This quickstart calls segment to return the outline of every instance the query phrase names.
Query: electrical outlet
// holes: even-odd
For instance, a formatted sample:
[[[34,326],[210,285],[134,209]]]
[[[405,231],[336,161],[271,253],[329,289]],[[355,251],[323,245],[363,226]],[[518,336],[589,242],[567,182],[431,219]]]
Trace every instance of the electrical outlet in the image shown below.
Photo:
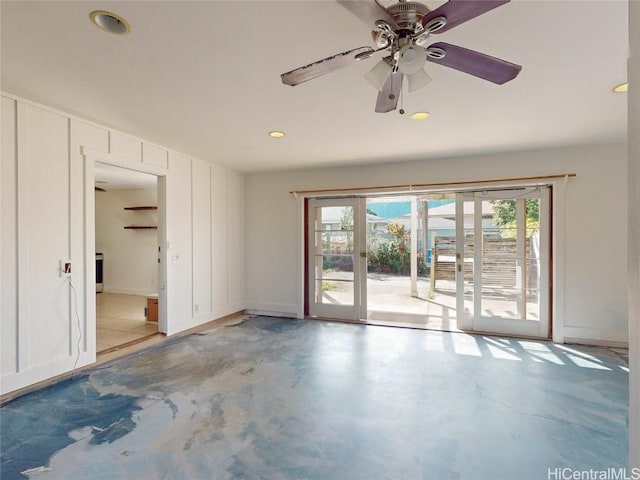
[[[197,313],[199,312],[199,306],[200,305],[196,304],[194,306],[194,312]]]
[[[67,277],[71,276],[72,270],[71,266],[72,268],[71,260],[59,260],[59,276],[62,277]]]

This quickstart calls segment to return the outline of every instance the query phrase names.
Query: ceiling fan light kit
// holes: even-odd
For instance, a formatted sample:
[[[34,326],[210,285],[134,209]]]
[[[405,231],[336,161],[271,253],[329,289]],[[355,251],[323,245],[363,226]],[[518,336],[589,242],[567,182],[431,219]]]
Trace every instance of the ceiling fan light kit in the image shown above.
[[[509,2],[511,0],[450,0],[432,11],[425,5],[419,2],[402,0],[386,8],[375,0],[335,0],[342,6],[373,28],[372,37],[378,48],[365,46],[332,56],[282,74],[281,79],[284,84],[293,86],[374,56],[376,52],[384,51],[389,53],[365,75],[365,79],[379,91],[375,111],[382,113],[396,109],[405,76],[407,80],[407,92],[413,92],[425,86],[432,80],[424,68],[427,61],[451,68],[497,84],[503,84],[514,79],[521,70],[521,66],[472,50],[442,42],[425,46],[432,34],[441,34],[463,23]]]
[[[410,75],[406,75],[407,78],[408,92],[411,93],[425,86],[432,81],[432,79],[423,68],[415,73]]]
[[[385,59],[381,59],[365,76],[365,79],[375,88],[379,91],[381,91],[388,76],[392,71],[392,66]]]
[[[426,51],[424,48],[414,45],[406,44],[399,50],[398,68],[401,73],[405,75],[410,75],[416,73],[423,68],[426,62]]]

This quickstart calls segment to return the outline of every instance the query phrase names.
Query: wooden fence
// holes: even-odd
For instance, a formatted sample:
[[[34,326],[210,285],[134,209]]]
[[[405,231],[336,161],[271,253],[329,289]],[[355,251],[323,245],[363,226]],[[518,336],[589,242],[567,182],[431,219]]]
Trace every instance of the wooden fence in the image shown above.
[[[483,236],[482,243],[483,252],[482,275],[482,285],[488,287],[512,287],[516,285],[516,239],[508,238],[502,238],[496,235]],[[455,280],[456,264],[456,246],[455,237],[449,236],[438,236],[434,234],[432,238],[431,275],[431,289],[435,290],[437,280]],[[537,262],[530,237],[525,240],[525,262],[527,289],[537,289]],[[464,264],[464,279],[468,282],[473,282],[474,274],[474,256],[475,240],[473,236],[465,236],[464,257],[468,260]]]

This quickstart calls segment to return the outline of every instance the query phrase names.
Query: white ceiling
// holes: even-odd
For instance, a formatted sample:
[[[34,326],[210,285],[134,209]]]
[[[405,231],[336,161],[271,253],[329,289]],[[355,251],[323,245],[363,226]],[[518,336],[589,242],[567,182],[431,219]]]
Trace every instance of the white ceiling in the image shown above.
[[[402,160],[622,141],[626,138],[626,95],[610,93],[613,85],[625,81],[628,46],[627,1],[545,1],[515,0],[432,39],[453,43],[522,65],[524,70],[515,81],[499,86],[435,64],[426,64],[433,82],[403,99],[407,113],[426,109],[432,116],[419,123],[397,113],[374,114],[376,92],[362,77],[376,62],[376,57],[295,87],[281,85],[279,74],[319,59],[360,46],[372,44],[368,26],[333,1],[53,1],[1,1],[2,39],[2,89],[116,128],[194,156],[243,171],[249,171]],[[89,22],[89,12],[102,8],[124,16],[132,25],[132,34],[120,37],[100,31]],[[277,128],[287,132],[285,139],[273,140],[266,133]],[[432,10],[444,2],[429,0],[425,2]]]

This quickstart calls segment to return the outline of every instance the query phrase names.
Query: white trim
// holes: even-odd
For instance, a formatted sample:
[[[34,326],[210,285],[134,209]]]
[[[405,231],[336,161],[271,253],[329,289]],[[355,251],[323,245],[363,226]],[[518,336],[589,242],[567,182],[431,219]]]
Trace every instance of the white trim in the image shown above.
[[[96,273],[95,267],[95,163],[80,155],[83,171],[83,182],[84,188],[82,193],[83,197],[84,213],[83,219],[84,245],[84,306],[85,343],[84,347],[86,352],[91,354],[91,363],[95,362],[97,354],[97,330],[95,284]]]
[[[123,168],[134,171],[151,174],[157,176],[166,176],[169,172],[168,168],[164,168],[151,164],[146,164],[142,162],[137,162],[109,153],[96,149],[84,146],[80,146],[81,155],[94,161]]]
[[[564,221],[565,217],[565,189],[569,178],[574,175],[568,175],[558,178],[550,178],[543,175],[539,177],[533,177],[521,183],[517,181],[509,182],[499,181],[494,185],[482,182],[481,187],[488,189],[503,189],[529,187],[548,187],[548,193],[551,197],[551,202],[548,197],[544,200],[549,206],[549,212],[552,231],[548,237],[551,250],[546,252],[551,256],[551,273],[546,265],[541,268],[541,274],[545,270],[549,279],[551,291],[546,302],[541,303],[540,308],[548,311],[549,316],[547,324],[552,324],[552,342],[557,343],[564,343],[564,292],[563,285],[565,274],[563,249],[565,233]],[[410,190],[391,192],[384,190],[359,190],[321,193],[315,192],[292,192],[293,196],[297,199],[299,208],[303,211],[304,199],[311,201],[315,199],[320,200],[332,198],[372,198],[389,196],[393,193],[398,195],[446,191],[456,191],[456,188],[435,188],[422,191]],[[299,288],[304,290],[304,251],[301,251],[299,263]],[[304,212],[298,215],[300,237],[298,243],[304,248]],[[479,190],[478,186],[474,187],[473,182],[469,182],[468,187],[457,189],[461,192]],[[304,311],[304,291],[299,296],[298,311]],[[464,233],[464,225],[459,227]],[[549,300],[553,301],[549,309]],[[311,306],[312,299],[308,298]],[[540,337],[539,333],[533,336]]]
[[[26,180],[29,158],[27,154],[28,150],[27,105],[21,102],[16,102],[16,186],[17,190],[16,199],[17,231],[16,242],[18,264],[17,281],[17,338],[16,342],[17,356],[16,373],[23,374],[28,377],[30,368],[29,361],[29,352],[28,331],[30,315],[30,306],[26,296],[27,290],[26,286],[27,276],[26,266],[29,265],[28,248],[26,248],[28,237],[30,231],[27,217],[24,213],[26,201],[25,197],[28,190]],[[3,377],[3,386],[2,391],[6,393],[12,389],[7,389],[5,377]]]
[[[456,194],[455,203],[455,217],[456,253],[455,272],[456,292],[464,292],[464,201],[464,197],[460,194]],[[464,302],[464,293],[460,295],[456,295],[456,320],[458,328],[466,330],[471,330],[472,326],[472,315],[465,315]],[[432,258],[435,265],[436,257],[435,245],[432,244]],[[463,271],[458,271],[459,268]]]
[[[162,146],[145,140],[132,133],[116,129],[70,113],[64,110],[33,101],[4,91],[0,91],[0,96],[4,97],[17,102],[18,105],[26,105],[37,108],[50,113],[63,116],[69,118],[72,124],[75,121],[79,121],[85,124],[98,128],[102,130],[106,130],[109,136],[108,141],[109,149],[111,142],[111,133],[120,134],[131,137],[142,142],[144,145],[145,143],[157,146],[167,151],[167,154],[172,153],[188,156],[191,156],[185,153]],[[140,163],[144,163],[144,160]]]
[[[139,163],[105,152],[95,149],[81,146],[80,150],[85,168],[85,223],[84,228],[85,240],[85,269],[87,277],[85,285],[86,321],[87,329],[91,324],[93,331],[93,339],[87,338],[95,351],[96,337],[95,333],[97,320],[96,316],[95,293],[95,197],[94,193],[95,171],[95,163],[98,162],[120,167],[130,170],[151,174],[158,177],[156,184],[159,207],[159,219],[162,215],[163,221],[158,223],[158,243],[166,238],[166,209],[159,206],[166,206],[166,188],[160,189],[160,178],[168,176],[169,170],[154,165]],[[158,290],[159,312],[158,330],[163,333],[170,331],[169,320],[167,314],[167,303],[169,288],[166,273],[166,266],[169,260],[166,247],[160,254],[161,263],[164,267],[165,279]],[[118,289],[111,288],[110,291],[115,293]],[[146,293],[139,293],[140,296]],[[164,280],[159,279],[159,283]],[[163,181],[163,185],[167,182]]]
[[[498,198],[516,201],[516,222],[517,230],[516,243],[517,247],[516,258],[516,285],[520,285],[521,293],[517,294],[516,305],[517,318],[513,319],[502,317],[484,316],[482,308],[482,268],[474,268],[474,302],[473,331],[494,332],[498,334],[519,335],[547,339],[549,327],[549,313],[547,309],[550,279],[546,268],[541,268],[538,273],[539,277],[539,317],[537,321],[526,320],[524,304],[525,300],[522,291],[525,286],[524,278],[518,279],[518,265],[524,270],[524,259],[526,223],[525,206],[525,199],[534,198],[539,199],[540,251],[541,264],[547,265],[549,261],[547,244],[551,241],[549,237],[544,234],[548,231],[547,226],[550,222],[547,198],[549,193],[549,187],[546,187],[514,194],[514,191],[500,191],[492,192],[488,197],[483,194],[475,193],[474,238],[474,266],[481,266],[483,262],[483,247],[478,248],[478,244],[484,240],[481,215],[482,209],[482,202],[491,198]]]
[[[616,341],[598,340],[581,338],[565,337],[563,343],[568,344],[574,344],[596,346],[615,348],[629,348],[629,342],[625,341]]]
[[[157,296],[158,292],[140,289],[120,288],[116,288],[105,285],[103,291],[105,293],[117,294],[138,296],[151,297]]]
[[[80,352],[76,366],[76,356],[70,356],[51,361],[52,362],[32,366],[24,371],[9,374],[2,377],[2,394],[4,395],[54,377],[73,371],[74,365],[78,368],[83,367],[95,362],[95,356],[90,352]]]
[[[563,343],[565,334],[565,300],[564,296],[565,288],[565,230],[566,181],[556,181],[551,184],[550,193],[552,197],[551,208],[552,233],[551,238],[551,253],[552,259],[551,266],[552,270],[551,275],[551,281],[553,288],[551,289],[552,307],[550,310],[552,329],[552,339],[554,343]]]
[[[303,319],[304,317],[294,313],[290,312],[284,312],[271,310],[267,309],[268,310],[254,309],[245,309],[245,313],[249,315],[260,315],[267,316],[282,317],[294,319]]]
[[[359,198],[356,203],[356,207],[354,213],[354,229],[358,234],[354,239],[354,268],[360,285],[359,290],[359,311],[358,320],[366,320],[368,316],[368,308],[367,304],[368,298],[367,294],[368,274],[367,242],[366,219],[366,198]]]
[[[308,205],[309,215],[308,233],[309,237],[308,252],[309,315],[313,317],[336,318],[352,320],[358,320],[362,318],[363,308],[366,319],[366,299],[361,296],[367,291],[363,285],[366,281],[366,270],[363,276],[361,251],[366,251],[362,247],[362,243],[367,241],[361,237],[364,222],[362,216],[364,199],[350,198],[342,199],[310,199]],[[352,262],[353,274],[352,286],[353,292],[350,304],[331,304],[323,302],[316,302],[317,286],[322,283],[323,276],[317,274],[316,258],[326,256],[323,252],[318,252],[318,232],[323,235],[322,225],[316,230],[317,217],[314,212],[319,208],[330,208],[332,207],[344,207],[351,208],[353,212]],[[322,285],[319,289],[324,291]]]
[[[168,313],[167,281],[168,275],[167,270],[168,266],[167,231],[167,207],[166,203],[167,193],[167,175],[158,176],[156,186],[157,190],[158,208],[157,214],[158,224],[158,229],[157,231],[159,248],[157,252],[160,263],[158,270],[159,275],[158,282],[158,299],[159,303],[158,308],[159,312],[158,323],[158,331],[165,333],[168,331]]]
[[[473,283],[473,302],[474,306],[471,318],[472,330],[482,330],[477,327],[478,319],[482,314],[482,269],[484,242],[484,237],[482,227],[482,201],[474,196],[473,204],[474,206],[474,218],[473,234],[474,250],[473,273],[474,278]],[[456,217],[456,222],[464,223],[464,210],[462,210],[462,218]],[[460,295],[464,296],[464,289],[455,292]],[[506,333],[510,329],[501,329],[502,333]],[[490,327],[487,331],[493,331],[498,330]],[[464,238],[462,238],[462,247],[464,250]]]
[[[272,302],[254,302],[246,306],[247,312],[251,312],[258,311],[265,314],[274,315],[283,314],[287,316],[295,316],[303,319],[304,315],[300,312],[298,304]]]
[[[615,334],[611,330],[590,328],[564,326],[564,335],[562,343],[568,343],[570,342],[581,343],[593,341],[594,342],[601,338],[606,338],[605,342],[623,343],[628,342],[628,339],[620,337],[616,338]]]
[[[306,266],[305,261],[305,213],[305,196],[294,196],[296,203],[296,212],[298,223],[297,236],[298,234],[297,251],[298,261],[296,266],[297,270],[297,276],[298,280],[297,285],[297,294],[298,304],[296,305],[294,310],[297,318],[304,318],[305,296],[305,270]]]

